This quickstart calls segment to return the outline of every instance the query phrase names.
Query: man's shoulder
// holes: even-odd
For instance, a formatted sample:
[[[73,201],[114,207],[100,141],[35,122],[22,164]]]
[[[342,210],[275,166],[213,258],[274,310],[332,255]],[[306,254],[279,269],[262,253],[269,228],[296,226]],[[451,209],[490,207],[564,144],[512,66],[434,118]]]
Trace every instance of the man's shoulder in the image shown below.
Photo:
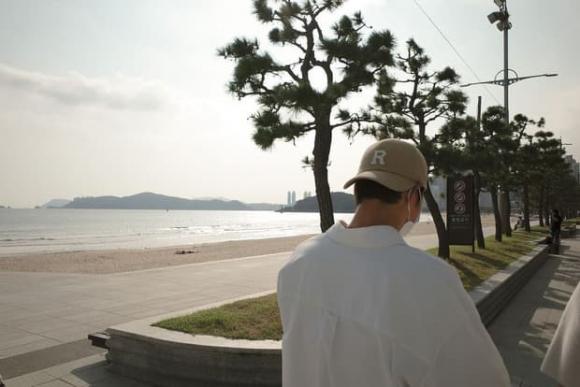
[[[445,261],[426,252],[417,248],[405,244],[394,247],[395,249],[399,250],[404,257],[403,261],[409,265],[414,269],[420,269],[416,274],[426,273],[430,278],[438,275],[443,276],[457,276],[455,268]]]
[[[328,239],[325,234],[318,234],[307,239],[298,244],[295,248],[292,255],[297,256],[305,255],[314,250],[321,248],[324,244],[328,242]]]
[[[380,268],[374,265],[385,266],[385,270],[391,270],[399,268],[403,270],[406,268],[411,271],[417,276],[423,273],[429,277],[441,278],[442,276],[447,278],[457,275],[455,269],[449,264],[440,258],[431,255],[424,251],[411,246],[403,242],[403,243],[391,245],[378,249],[370,249],[366,251],[360,251],[366,255],[372,255],[376,257],[373,261],[373,266],[380,270]],[[336,253],[341,247],[325,234],[320,234],[308,239],[297,246],[287,263],[289,265],[306,261],[317,261],[328,254],[328,249]]]

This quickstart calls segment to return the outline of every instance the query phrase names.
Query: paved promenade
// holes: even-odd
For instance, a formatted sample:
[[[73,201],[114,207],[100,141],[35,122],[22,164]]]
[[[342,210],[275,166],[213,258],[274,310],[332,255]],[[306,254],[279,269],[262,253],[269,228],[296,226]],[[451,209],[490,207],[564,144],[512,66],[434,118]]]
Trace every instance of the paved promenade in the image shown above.
[[[0,371],[7,379],[29,374],[17,380],[25,380],[22,385],[35,385],[37,378],[47,381],[48,374],[37,371],[60,365],[66,367],[79,359],[91,357],[93,363],[102,360],[96,354],[103,352],[88,345],[87,335],[114,325],[143,318],[209,304],[274,289],[278,271],[288,257],[289,252],[262,256],[124,273],[99,275],[43,273],[18,273],[0,272]],[[436,235],[410,236],[407,241],[412,245],[423,249],[436,245]],[[492,233],[494,229],[486,229],[486,234]]]
[[[86,338],[87,334],[117,324],[143,318],[273,289],[278,270],[289,254],[284,253],[271,255],[134,272],[104,275],[40,273],[0,273],[0,359],[73,341]]]
[[[580,238],[562,240],[561,255],[551,255],[549,259],[492,324],[489,329],[491,335],[499,349],[515,385],[524,387],[556,387],[556,383],[540,372],[540,366],[556,329],[562,313],[568,301],[580,279]]]
[[[134,320],[181,310],[274,289],[278,272],[290,253],[280,253],[268,255],[123,273],[90,275],[84,274],[28,273],[0,272],[0,372],[2,359],[86,338],[87,334],[118,324]],[[409,243],[421,249],[436,245],[436,235],[409,237]]]

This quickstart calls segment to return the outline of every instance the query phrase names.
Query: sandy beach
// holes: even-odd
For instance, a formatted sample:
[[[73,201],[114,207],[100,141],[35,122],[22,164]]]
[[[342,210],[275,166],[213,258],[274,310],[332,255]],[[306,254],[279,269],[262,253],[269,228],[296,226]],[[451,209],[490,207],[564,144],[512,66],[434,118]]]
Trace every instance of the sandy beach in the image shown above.
[[[39,253],[0,258],[0,271],[9,272],[41,272],[103,274],[132,271],[237,258],[284,252],[292,250],[299,244],[313,235],[302,235],[289,237],[209,243],[146,249],[129,249],[78,251],[53,253]],[[422,235],[435,234],[435,228],[432,222],[424,222],[415,226],[410,235]],[[483,227],[493,226],[493,216],[485,215],[482,219]]]

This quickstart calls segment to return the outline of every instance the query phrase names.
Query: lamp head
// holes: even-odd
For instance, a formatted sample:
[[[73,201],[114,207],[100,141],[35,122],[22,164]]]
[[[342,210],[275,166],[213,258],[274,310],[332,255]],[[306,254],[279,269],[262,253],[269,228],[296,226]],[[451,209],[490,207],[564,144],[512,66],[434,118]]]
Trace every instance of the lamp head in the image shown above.
[[[496,25],[499,31],[505,31],[506,29],[509,30],[512,28],[512,23],[507,20],[502,20]]]
[[[491,24],[493,24],[503,19],[503,13],[498,11],[497,11],[488,15],[488,19]]]

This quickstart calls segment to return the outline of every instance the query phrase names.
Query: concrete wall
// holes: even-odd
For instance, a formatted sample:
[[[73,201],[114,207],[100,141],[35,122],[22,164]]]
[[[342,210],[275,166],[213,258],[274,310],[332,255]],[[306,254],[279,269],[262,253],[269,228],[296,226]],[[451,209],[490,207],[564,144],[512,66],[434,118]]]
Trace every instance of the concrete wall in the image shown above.
[[[259,386],[270,387],[281,386],[281,350],[231,348],[215,346],[206,346],[160,339],[144,336],[128,334],[125,332],[113,330],[108,344],[109,348],[108,359],[111,363],[111,371],[158,386],[170,386],[181,387],[189,386],[226,387],[238,386],[242,387]]]

